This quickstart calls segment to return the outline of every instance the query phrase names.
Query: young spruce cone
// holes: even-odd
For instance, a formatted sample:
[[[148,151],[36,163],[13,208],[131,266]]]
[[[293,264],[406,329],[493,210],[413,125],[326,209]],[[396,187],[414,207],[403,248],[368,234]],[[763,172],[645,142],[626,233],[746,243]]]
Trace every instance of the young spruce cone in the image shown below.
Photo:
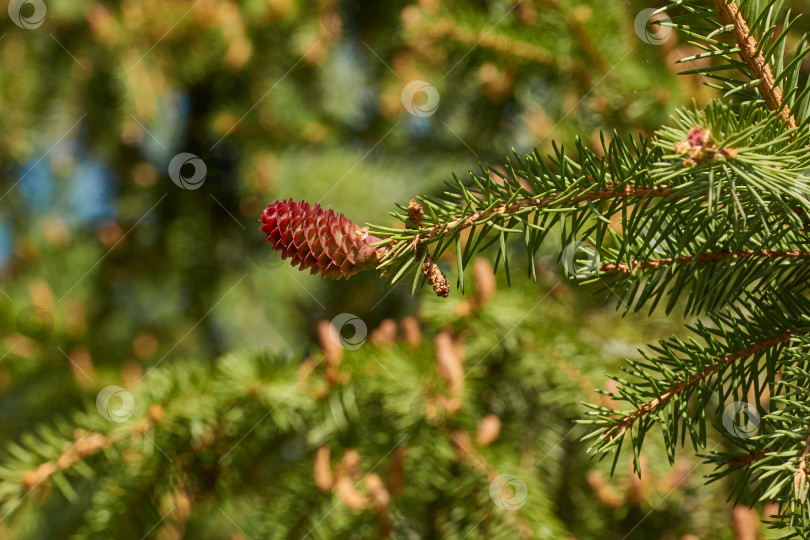
[[[271,243],[274,250],[280,251],[284,259],[290,257],[293,266],[299,266],[301,270],[312,267],[311,274],[321,272],[324,277],[338,279],[352,275],[363,269],[375,266],[385,248],[369,245],[380,241],[379,238],[369,235],[366,227],[361,227],[349,219],[330,210],[325,210],[317,204],[313,206],[305,202],[297,202],[291,199],[282,201],[275,201],[264,210],[261,216],[262,225],[260,230],[267,235],[266,242]]]

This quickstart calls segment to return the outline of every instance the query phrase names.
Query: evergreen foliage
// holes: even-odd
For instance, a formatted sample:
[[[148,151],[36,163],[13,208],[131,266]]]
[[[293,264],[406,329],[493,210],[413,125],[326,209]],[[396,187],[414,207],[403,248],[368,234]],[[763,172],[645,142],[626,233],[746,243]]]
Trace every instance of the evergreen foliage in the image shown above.
[[[33,272],[41,281],[14,282],[13,293],[49,300],[49,309],[69,320],[52,338],[22,327],[3,344],[12,356],[4,375],[45,396],[2,429],[9,440],[0,463],[0,532],[22,538],[199,538],[467,537],[618,538],[701,531],[708,537],[730,536],[729,527],[714,517],[724,496],[741,505],[759,505],[767,525],[786,538],[810,536],[810,394],[807,218],[810,208],[808,42],[786,1],[682,1],[663,7],[661,24],[689,41],[682,83],[670,79],[660,57],[649,68],[625,67],[616,42],[633,31],[622,8],[606,6],[598,18],[563,2],[493,2],[485,7],[452,2],[360,9],[354,5],[270,2],[267,6],[205,3],[192,21],[167,3],[171,16],[144,13],[143,25],[100,6],[86,22],[105,50],[74,35],[80,11],[54,10],[54,38],[102,75],[129,55],[125,40],[149,43],[179,17],[177,31],[124,75],[145,123],[136,127],[116,105],[108,115],[94,108],[83,141],[146,189],[168,156],[144,143],[160,120],[162,98],[151,101],[143,80],[188,87],[193,116],[183,129],[184,149],[203,153],[215,179],[237,170],[249,181],[219,184],[205,201],[216,220],[175,193],[122,187],[122,219],[133,228],[102,230],[101,245],[83,243],[70,257],[72,267],[102,265],[103,278],[76,282],[43,255],[66,247],[61,221],[21,248],[14,273]],[[262,238],[256,232],[228,232],[246,216],[256,219],[263,199],[294,187],[302,198],[332,196],[336,211],[375,213],[410,189],[427,191],[391,214],[400,222],[369,225],[388,290],[359,275],[310,297],[327,312],[346,313],[365,301],[374,330],[356,351],[319,314],[303,316],[310,332],[289,331],[295,274],[242,273],[241,261]],[[385,198],[337,188],[344,178],[310,186],[298,179],[331,175],[349,150],[363,157],[384,142],[383,172],[403,180]],[[424,119],[398,118],[401,83],[422,71],[444,73],[439,92],[459,91],[456,102],[445,99],[447,132],[425,131]],[[392,61],[352,68],[381,92],[371,115],[363,92],[329,75],[354,46]],[[404,313],[383,303],[385,315],[370,314],[401,281],[414,293],[427,284],[447,299],[426,298],[397,326]],[[588,329],[602,313],[552,276],[560,264],[566,275],[624,314],[625,320],[598,319],[607,329]],[[509,111],[546,101],[543,114],[560,122],[559,132],[515,129]],[[14,141],[49,93],[44,87],[0,122]],[[465,166],[470,151],[489,165],[511,145],[511,156],[436,189],[438,167]],[[669,318],[664,332],[648,332],[640,358],[617,335],[638,331],[641,313]],[[71,103],[94,99],[90,79],[70,76],[72,67],[53,61]],[[136,228],[153,202],[158,226],[130,236],[132,268],[108,254]],[[97,358],[120,356],[141,324],[154,328],[133,347],[141,363],[100,360],[98,381],[86,344]],[[265,349],[237,348],[231,334],[261,335],[271,329],[281,336]],[[207,316],[244,281],[248,286],[215,325]],[[54,348],[68,358],[73,377],[49,374]],[[425,163],[418,186],[397,174],[402,162]],[[163,299],[176,285],[187,303],[167,301],[138,319],[149,299]],[[374,21],[400,18],[403,32],[390,42]],[[652,89],[688,94],[694,101],[676,109]],[[37,68],[19,64],[19,77],[0,82],[8,95]],[[603,104],[601,115],[569,114],[588,97]],[[359,37],[345,45],[335,21],[356,23]],[[251,95],[257,114],[243,116],[232,95]],[[277,104],[262,104],[268,80],[281,83]],[[9,221],[35,237],[23,211],[11,210]],[[18,163],[30,158],[30,151],[17,142],[5,151]],[[189,63],[174,71],[164,67],[188,48]],[[175,351],[203,320],[207,333]],[[5,305],[2,319],[12,327],[20,307]],[[640,101],[612,107],[636,90],[648,90]],[[696,459],[712,471],[704,481],[695,478]],[[620,367],[604,354],[608,348],[629,359]],[[151,281],[162,260],[172,261],[165,275]],[[497,291],[493,271],[515,289]],[[45,278],[65,293],[55,303]],[[263,145],[285,152],[281,166]],[[22,399],[11,391],[2,397],[8,407]],[[47,49],[40,57],[51,62],[60,49]],[[305,74],[284,71],[304,60]],[[311,143],[318,160],[296,148]],[[551,98],[569,87],[574,99]],[[218,78],[222,61],[234,77]],[[124,379],[127,389],[100,387]],[[236,304],[268,306],[238,312]],[[632,52],[639,65],[650,50]],[[526,119],[549,121],[535,109]],[[634,119],[637,104],[651,112]],[[254,323],[263,315],[278,326]],[[64,125],[64,109],[52,113]]]
[[[495,261],[510,275],[510,240],[518,242],[527,252],[529,278],[536,278],[535,255],[551,233],[561,236],[561,260],[588,243],[586,268],[573,262],[573,276],[602,284],[604,297],[617,296],[627,311],[662,306],[667,314],[682,304],[685,315],[699,316],[687,341],[676,338],[651,345],[653,353],[629,363],[610,398],[625,405],[624,409],[596,406],[588,421],[593,424],[594,452],[614,452],[615,460],[627,439],[637,462],[648,431],[661,429],[670,462],[688,438],[696,453],[707,449],[707,424],[722,425],[728,404],[753,396],[758,433],[738,443],[748,454],[714,453],[706,458],[720,470],[715,477],[742,469],[741,479],[731,494],[747,503],[777,501],[779,508],[770,525],[790,530],[787,537],[808,535],[807,464],[810,424],[802,398],[808,383],[801,353],[808,329],[806,219],[808,203],[807,111],[810,107],[810,88],[800,72],[807,51],[807,36],[790,36],[796,20],[783,2],[676,2],[665,8],[673,16],[664,23],[687,35],[704,52],[681,61],[712,60],[683,74],[704,76],[723,95],[703,108],[682,109],[650,141],[616,136],[597,154],[578,141],[572,158],[561,146],[546,158],[535,152],[524,158],[516,155],[501,167],[471,174],[468,183],[456,178],[444,195],[419,197],[426,216],[417,224],[406,214],[396,213],[406,229],[371,228],[388,250],[379,268],[395,282],[411,270],[414,290],[426,275],[421,264],[429,257],[436,261],[446,249],[456,254],[459,288],[464,290],[463,268],[479,253],[495,245]],[[741,485],[751,485],[754,489],[744,497]]]

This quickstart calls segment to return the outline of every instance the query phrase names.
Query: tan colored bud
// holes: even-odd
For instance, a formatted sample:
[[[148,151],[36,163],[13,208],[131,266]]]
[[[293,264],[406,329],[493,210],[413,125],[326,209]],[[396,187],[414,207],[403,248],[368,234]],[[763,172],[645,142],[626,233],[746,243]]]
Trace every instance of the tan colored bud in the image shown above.
[[[470,460],[475,462],[475,455],[471,438],[467,432],[462,430],[455,430],[452,435],[452,439],[454,448],[454,454],[456,462],[461,462],[465,460]]]
[[[390,495],[383,483],[381,478],[376,473],[371,473],[365,477],[365,485],[373,505],[378,512],[388,507],[390,500]]]
[[[310,377],[313,371],[317,365],[317,361],[312,358],[308,358],[303,361],[299,367],[297,372],[297,376],[296,380],[302,383],[307,381]]]
[[[447,415],[452,415],[459,411],[462,407],[462,401],[457,398],[451,398],[443,401],[444,407],[445,407],[445,411]]]
[[[330,449],[328,445],[323,445],[318,448],[315,455],[313,470],[313,475],[315,484],[322,492],[330,492],[334,484],[334,479],[332,473],[330,462]]]
[[[478,258],[474,261],[473,270],[475,281],[475,300],[477,305],[482,305],[490,300],[494,296],[496,289],[496,281],[491,264],[484,258]]]
[[[317,329],[317,333],[321,349],[323,352],[327,363],[331,366],[336,366],[342,361],[343,349],[332,339],[331,334],[332,331],[330,321],[323,320],[318,323]]]
[[[54,294],[50,285],[45,281],[38,279],[34,279],[28,286],[29,295],[33,304],[49,311],[53,311],[54,307]]]
[[[454,443],[455,457],[457,461],[467,460],[471,464],[481,471],[490,474],[490,469],[484,457],[476,451],[470,436],[466,431],[460,430],[455,430],[451,437]]]
[[[417,229],[421,227],[422,221],[424,214],[423,206],[414,199],[410,199],[408,209],[408,217],[414,224]]]
[[[610,508],[616,508],[620,506],[624,503],[624,496],[610,484],[606,476],[601,472],[591,469],[586,474],[586,480],[593,492],[596,498],[601,504]]]
[[[359,478],[361,474],[360,457],[358,452],[355,448],[350,448],[345,451],[341,464],[341,473],[353,479]]]
[[[674,464],[669,471],[658,483],[657,490],[663,492],[668,493],[685,484],[692,471],[692,465],[688,459],[684,458],[677,458]]]
[[[477,427],[476,438],[476,442],[481,446],[488,446],[497,439],[500,433],[501,425],[500,419],[495,414],[489,414],[480,420]]]
[[[421,343],[422,336],[421,335],[421,330],[418,321],[412,317],[406,317],[401,321],[403,337],[409,347],[414,348],[418,347]]]
[[[438,375],[446,382],[451,395],[457,395],[462,391],[464,375],[460,359],[454,343],[449,331],[445,330],[437,335],[434,341],[436,354],[437,368]]]
[[[463,300],[456,303],[455,311],[457,318],[461,319],[465,318],[469,316],[473,313],[474,306],[474,302],[469,300]]]
[[[367,498],[365,494],[356,490],[353,481],[344,475],[337,480],[334,487],[335,493],[343,505],[354,511],[363,509],[367,503]]]
[[[760,521],[759,516],[756,510],[744,505],[738,505],[733,508],[732,517],[732,524],[734,531],[736,540],[759,540]]]
[[[165,409],[160,405],[156,404],[151,404],[148,409],[147,416],[151,422],[156,423],[160,421],[163,417],[165,413]]]
[[[395,321],[389,318],[384,320],[380,323],[379,327],[372,331],[370,338],[373,344],[379,347],[384,347],[392,345],[395,343],[397,336],[397,325]]]
[[[450,286],[445,276],[436,263],[434,263],[429,253],[425,258],[422,268],[422,275],[433,288],[437,296],[444,297],[446,298],[449,294]]]
[[[70,367],[74,378],[77,384],[83,388],[87,388],[92,384],[95,374],[92,358],[88,350],[84,347],[76,347],[70,351],[69,356]]]

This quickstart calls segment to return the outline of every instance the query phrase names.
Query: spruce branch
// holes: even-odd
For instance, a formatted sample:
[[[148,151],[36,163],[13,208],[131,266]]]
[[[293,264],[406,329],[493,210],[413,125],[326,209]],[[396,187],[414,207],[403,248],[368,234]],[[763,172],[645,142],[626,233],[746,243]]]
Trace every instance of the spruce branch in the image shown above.
[[[804,252],[796,250],[790,251],[775,249],[763,249],[761,250],[740,250],[733,252],[710,252],[699,255],[683,255],[676,259],[670,258],[664,258],[642,261],[633,259],[629,262],[607,263],[599,265],[600,272],[611,272],[622,273],[630,275],[634,270],[657,269],[668,265],[696,264],[721,261],[728,258],[742,259],[756,257],[783,259],[810,259],[810,252]]]
[[[758,87],[769,109],[779,113],[789,128],[796,128],[797,124],[788,105],[783,103],[783,94],[776,82],[773,72],[764,55],[755,37],[751,35],[747,21],[736,4],[735,0],[715,0],[716,5],[723,18],[733,26],[732,32],[739,50],[738,54],[752,72],[754,79],[759,80]]]
[[[776,502],[779,508],[778,513],[767,523],[773,528],[790,530],[783,538],[806,537],[808,519],[810,515],[808,472],[810,429],[807,419],[810,408],[807,400],[810,395],[810,372],[808,368],[808,350],[810,335],[803,333],[792,338],[790,344],[770,368],[780,375],[772,386],[768,413],[762,416],[754,436],[744,439],[728,439],[742,450],[715,452],[703,457],[706,462],[715,466],[716,470],[709,478],[714,481],[734,474],[733,496],[738,500]]]
[[[807,332],[792,332],[788,330],[778,335],[764,339],[752,344],[744,349],[719,357],[713,362],[706,365],[698,372],[691,374],[688,379],[681,381],[666,389],[657,397],[645,403],[629,414],[624,414],[620,421],[616,423],[606,430],[602,436],[603,442],[609,442],[621,436],[632,427],[635,422],[666,404],[671,399],[681,394],[691,390],[717,372],[729,366],[737,361],[757,354],[769,348],[781,345],[789,341],[793,337],[806,334]]]
[[[514,155],[501,169],[486,168],[466,183],[456,179],[443,197],[425,196],[415,199],[395,215],[405,228],[369,225],[368,230],[346,220],[342,227],[353,227],[353,235],[326,225],[332,212],[289,201],[272,203],[262,217],[269,242],[294,262],[335,277],[348,276],[361,269],[374,267],[394,283],[413,271],[413,290],[426,281],[443,297],[450,287],[436,265],[443,252],[455,246],[459,289],[464,290],[464,269],[474,255],[494,245],[498,248],[495,267],[502,266],[510,280],[510,244],[519,239],[526,248],[529,278],[535,278],[534,255],[552,231],[560,230],[564,246],[585,241],[593,246],[596,258],[594,279],[609,283],[615,294],[637,309],[650,300],[654,307],[668,290],[672,294],[665,308],[671,312],[679,298],[687,298],[686,312],[709,310],[736,299],[748,286],[766,278],[779,282],[795,270],[786,260],[806,261],[807,246],[802,215],[810,211],[807,180],[799,173],[810,164],[805,148],[809,135],[791,136],[781,128],[779,118],[752,104],[735,110],[715,101],[704,111],[680,110],[673,125],[663,128],[652,142],[614,139],[601,157],[577,142],[576,161],[559,148],[544,160],[535,152],[523,158]],[[730,286],[717,286],[730,278]],[[653,271],[655,278],[642,282]]]
[[[521,212],[577,205],[591,201],[648,197],[668,197],[671,193],[669,186],[652,186],[648,188],[634,188],[629,185],[617,185],[593,190],[578,194],[574,192],[562,193],[539,199],[529,197],[525,198],[520,198],[509,204],[503,204],[482,212],[476,212],[468,216],[461,214],[452,217],[448,220],[434,225],[428,231],[419,233],[414,239],[415,247],[424,242],[462,231],[481,223],[506,220]],[[597,184],[591,179],[593,187]]]

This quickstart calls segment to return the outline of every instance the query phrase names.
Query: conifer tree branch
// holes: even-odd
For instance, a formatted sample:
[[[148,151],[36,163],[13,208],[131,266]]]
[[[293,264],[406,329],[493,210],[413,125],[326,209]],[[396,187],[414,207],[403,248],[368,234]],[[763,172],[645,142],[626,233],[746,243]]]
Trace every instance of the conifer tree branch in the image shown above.
[[[80,461],[95,454],[114,443],[117,439],[97,433],[85,433],[74,442],[71,447],[62,453],[55,459],[47,461],[23,473],[21,481],[21,487],[27,490],[33,489],[54,475],[70,468]]]
[[[530,198],[519,199],[512,203],[499,205],[485,212],[476,212],[467,216],[459,216],[440,224],[436,224],[427,231],[417,235],[414,241],[414,247],[424,242],[444,235],[458,232],[493,218],[504,219],[516,213],[529,208],[542,209],[559,205],[570,204],[576,205],[590,201],[650,197],[666,197],[672,194],[670,186],[654,186],[649,188],[641,187],[635,188],[629,185],[623,185],[599,189],[575,196],[571,193],[555,195],[540,199]]]
[[[767,455],[767,453],[763,451],[759,450],[743,455],[734,457],[728,460],[728,465],[733,468],[745,468],[758,461],[764,459]]]
[[[719,358],[713,363],[708,365],[698,372],[693,374],[686,380],[680,382],[666,390],[658,397],[651,400],[625,416],[617,423],[609,427],[601,437],[603,441],[607,442],[621,436],[635,424],[639,419],[656,410],[672,399],[697,385],[713,374],[741,359],[754,355],[772,347],[778,346],[787,342],[793,337],[806,334],[809,332],[793,332],[788,330],[778,335],[757,342],[744,349]]]
[[[757,53],[759,46],[757,41],[750,33],[748,23],[736,4],[734,0],[715,0],[715,4],[723,17],[734,26],[732,32],[739,48],[739,55],[753,73],[754,77],[760,80],[758,87],[768,107],[773,111],[779,111],[782,118],[790,128],[796,128],[797,124],[787,104],[783,104],[783,94],[776,82],[771,66],[766,61],[762,52]]]
[[[804,252],[795,250],[763,249],[761,250],[740,250],[733,252],[708,252],[697,256],[691,255],[684,255],[676,259],[670,258],[663,258],[645,261],[633,260],[629,263],[624,262],[600,264],[600,272],[612,272],[630,274],[637,269],[655,269],[674,264],[702,263],[715,262],[732,257],[737,259],[741,259],[754,257],[759,258],[810,259],[810,252]]]

